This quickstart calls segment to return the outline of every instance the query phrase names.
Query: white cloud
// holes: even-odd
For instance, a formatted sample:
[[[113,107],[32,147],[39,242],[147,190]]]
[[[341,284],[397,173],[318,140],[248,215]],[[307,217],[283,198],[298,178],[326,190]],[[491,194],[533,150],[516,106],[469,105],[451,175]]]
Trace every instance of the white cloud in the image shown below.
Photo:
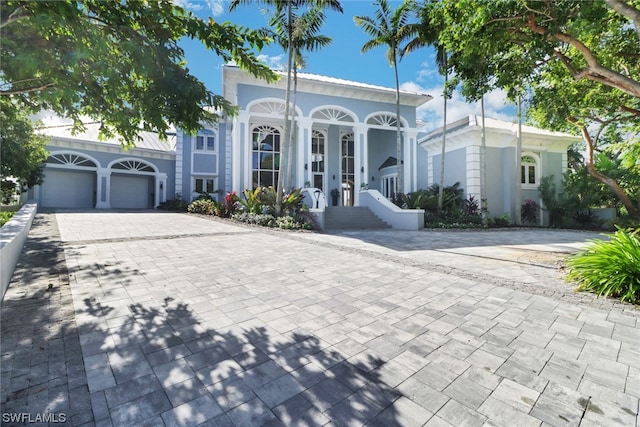
[[[443,85],[439,85],[428,87],[424,87],[415,82],[406,82],[401,85],[401,89],[409,91],[431,95],[433,99],[417,109],[417,118],[426,123],[425,129],[430,130],[438,128],[443,126],[443,114],[444,98],[442,94],[443,89]],[[515,107],[506,100],[506,94],[500,90],[495,90],[485,95],[485,117],[503,120],[511,121],[515,120]],[[450,123],[472,114],[481,115],[481,110],[480,102],[467,102],[457,90],[447,102],[447,122]]]
[[[270,56],[265,54],[261,54],[256,57],[259,61],[264,63],[271,68],[277,70],[286,70],[286,63],[284,63],[284,54],[274,56]]]
[[[207,8],[211,16],[220,16],[225,12],[226,8],[223,0],[173,0],[174,4],[185,9],[195,12],[201,11]]]
[[[224,0],[204,0],[207,5],[211,14],[211,16],[219,16],[225,13],[226,9]]]

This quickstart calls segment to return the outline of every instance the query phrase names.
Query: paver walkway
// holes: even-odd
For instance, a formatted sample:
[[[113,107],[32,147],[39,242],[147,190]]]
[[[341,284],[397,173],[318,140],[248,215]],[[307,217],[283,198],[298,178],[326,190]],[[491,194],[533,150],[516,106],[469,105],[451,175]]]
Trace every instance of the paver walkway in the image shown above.
[[[2,307],[2,395],[2,425],[12,425],[7,417],[56,417],[70,425],[123,426],[223,425],[236,426],[270,425],[537,426],[640,426],[638,415],[640,391],[640,311],[635,307],[572,292],[560,279],[555,264],[560,254],[572,251],[595,234],[533,231],[439,233],[435,232],[351,232],[328,234],[270,232],[187,215],[156,212],[124,213],[95,212],[39,214]]]

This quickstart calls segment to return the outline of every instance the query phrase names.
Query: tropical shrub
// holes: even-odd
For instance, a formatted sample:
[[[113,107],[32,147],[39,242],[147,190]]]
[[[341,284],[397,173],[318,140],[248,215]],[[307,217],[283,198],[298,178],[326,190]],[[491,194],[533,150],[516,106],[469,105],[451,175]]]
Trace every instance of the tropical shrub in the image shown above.
[[[575,281],[578,285],[578,290],[593,292],[601,296],[609,296],[618,297],[623,301],[634,303],[640,302],[640,228],[634,231],[619,229],[612,235],[610,240],[591,240],[591,245],[583,251],[572,256],[566,261],[568,272],[566,279],[570,281]]]
[[[591,177],[584,166],[575,171],[569,171],[563,175],[562,182],[563,191],[557,190],[553,175],[542,178],[539,188],[540,197],[544,204],[544,209],[549,213],[550,226],[583,229],[600,229],[602,225],[592,209],[594,207],[609,206],[613,203],[609,191],[605,189],[603,184]]]
[[[310,229],[309,225],[305,223],[301,223],[297,221],[293,217],[289,216],[282,216],[276,218],[276,227],[283,229]]]
[[[524,225],[538,225],[538,218],[539,206],[534,200],[530,199],[526,199],[525,203],[521,207],[521,223]]]
[[[228,192],[223,199],[223,203],[224,209],[221,213],[223,214],[217,216],[230,217],[235,213],[238,208],[239,203],[239,199],[236,192]]]
[[[282,213],[286,215],[295,215],[303,209],[304,205],[303,201],[304,197],[302,193],[302,189],[293,189],[291,192],[284,195],[282,201]]]
[[[195,200],[189,204],[187,210],[189,213],[193,213],[207,215],[214,215],[217,204],[214,200],[208,199],[201,199]]]
[[[276,218],[272,215],[268,214],[259,214],[251,212],[238,212],[233,215],[232,219],[243,223],[263,226],[270,227],[274,227]]]
[[[264,206],[262,202],[264,199],[263,194],[265,190],[263,187],[258,187],[253,190],[245,189],[243,193],[244,198],[239,198],[238,201],[244,211],[255,214],[262,214]]]
[[[186,212],[188,209],[189,203],[179,198],[172,200],[168,200],[159,204],[158,209],[172,211]]]
[[[500,228],[509,227],[511,224],[511,220],[510,216],[506,213],[505,214],[491,218],[488,219],[488,226],[491,228]]]
[[[406,195],[400,193],[394,201],[397,205],[415,209],[423,209],[425,212],[425,227],[432,228],[477,228],[481,226],[482,220],[480,213],[480,207],[478,201],[472,196],[466,199],[463,198],[464,192],[459,183],[443,188],[443,196],[442,211],[438,210],[439,185],[435,184],[431,186],[426,190],[421,189]]]
[[[15,213],[14,211],[0,211],[0,227],[1,227],[5,224],[12,218]]]

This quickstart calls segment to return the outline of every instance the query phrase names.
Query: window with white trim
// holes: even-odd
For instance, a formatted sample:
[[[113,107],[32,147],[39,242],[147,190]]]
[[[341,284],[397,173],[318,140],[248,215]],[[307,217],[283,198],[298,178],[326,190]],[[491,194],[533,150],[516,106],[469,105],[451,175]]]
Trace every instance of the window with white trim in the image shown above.
[[[207,134],[209,135],[197,135],[195,138],[195,145],[194,150],[197,152],[216,152],[216,146],[215,142],[216,140],[215,135]]]
[[[257,125],[252,130],[252,182],[253,188],[261,187],[276,186],[279,174],[280,148],[280,130],[268,125]]]
[[[207,194],[212,195],[215,191],[215,182],[214,178],[198,177],[194,177],[194,192],[200,194]]]
[[[530,154],[524,154],[521,158],[521,166],[520,177],[521,183],[523,187],[536,187],[539,183],[539,179],[538,175],[539,171],[539,167],[537,158]]]

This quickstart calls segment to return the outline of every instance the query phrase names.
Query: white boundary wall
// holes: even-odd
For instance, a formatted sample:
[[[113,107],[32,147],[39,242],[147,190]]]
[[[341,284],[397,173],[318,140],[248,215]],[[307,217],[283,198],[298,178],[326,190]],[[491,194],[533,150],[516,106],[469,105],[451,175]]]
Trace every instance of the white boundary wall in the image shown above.
[[[11,279],[12,275],[26,239],[37,210],[37,203],[27,203],[18,211],[14,215],[0,230],[0,301],[3,299]]]

